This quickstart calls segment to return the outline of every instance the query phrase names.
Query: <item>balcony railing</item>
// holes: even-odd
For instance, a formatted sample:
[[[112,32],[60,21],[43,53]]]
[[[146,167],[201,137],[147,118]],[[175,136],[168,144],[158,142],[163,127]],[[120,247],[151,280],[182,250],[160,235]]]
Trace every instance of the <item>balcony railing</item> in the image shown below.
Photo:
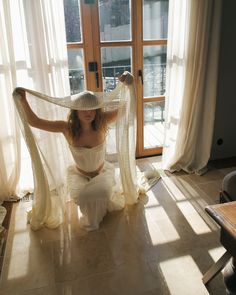
[[[144,97],[164,95],[165,91],[166,71],[166,64],[149,64],[144,66]],[[113,90],[118,82],[118,77],[125,71],[131,71],[130,65],[120,65],[118,66],[110,66],[102,67],[103,83],[103,88],[105,92],[109,92]],[[83,69],[69,69],[69,78],[70,84],[71,94],[75,94],[84,90],[84,73]]]

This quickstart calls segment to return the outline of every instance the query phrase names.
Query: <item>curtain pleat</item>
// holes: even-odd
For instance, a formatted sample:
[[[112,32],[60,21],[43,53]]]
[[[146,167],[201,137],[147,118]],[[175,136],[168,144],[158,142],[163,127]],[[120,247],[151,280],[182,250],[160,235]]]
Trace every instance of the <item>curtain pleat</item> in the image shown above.
[[[16,86],[27,87],[54,96],[65,96],[70,94],[67,60],[67,54],[64,15],[63,0],[42,0],[38,1],[24,0],[0,0],[0,93],[1,97],[0,102],[0,108],[1,112],[0,121],[0,204],[4,201],[19,193],[22,188],[19,183],[22,161],[21,142],[22,138],[19,126],[17,115],[12,97],[12,92]],[[57,143],[60,139],[50,138],[45,141],[42,137],[40,141],[44,140],[48,151],[51,155],[51,162],[55,163],[59,160],[54,157],[54,151],[60,148]],[[41,110],[44,116],[54,117],[55,113],[49,113],[44,105]],[[29,169],[29,179],[32,174],[30,167]],[[60,113],[60,109],[55,111]]]
[[[214,116],[216,99],[218,62],[221,10],[221,0],[170,0],[169,7],[169,19],[167,53],[167,65],[166,124],[163,157],[163,168],[172,171],[184,170],[189,173],[194,173],[201,174],[205,172],[210,155],[214,124]]]

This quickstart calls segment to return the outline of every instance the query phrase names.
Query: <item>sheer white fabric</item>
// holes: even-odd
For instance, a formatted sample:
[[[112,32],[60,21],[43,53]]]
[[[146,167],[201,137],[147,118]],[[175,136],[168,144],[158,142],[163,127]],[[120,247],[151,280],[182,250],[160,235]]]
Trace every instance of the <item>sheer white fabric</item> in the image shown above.
[[[168,41],[167,48],[166,115],[166,122],[165,137],[163,155],[163,168],[171,171],[182,170],[191,173],[195,172],[200,174],[204,172],[210,156],[214,124],[214,115],[216,95],[219,43],[221,0],[208,0],[204,1],[186,0],[170,0],[169,5]]]
[[[65,203],[68,197],[66,175],[66,171],[73,161],[69,151],[68,145],[62,145],[63,139],[58,140],[58,136],[53,140],[56,140],[56,145],[61,145],[62,148],[53,150],[53,156],[56,160],[56,164],[51,158],[52,154],[48,152],[48,145],[44,145],[48,137],[55,135],[41,130],[36,130],[28,125],[21,105],[19,101],[18,95],[15,91],[13,94],[14,99],[22,126],[22,130],[30,152],[34,175],[34,197],[33,208],[29,215],[29,221],[33,229],[38,229],[44,226],[54,228],[63,222]],[[135,113],[135,94],[133,85],[126,86],[120,82],[112,92],[103,95],[112,102],[116,102],[119,112],[116,129],[117,133],[116,139],[117,145],[117,150],[123,197],[125,201],[115,200],[113,195],[108,203],[105,199],[102,210],[100,202],[99,209],[95,215],[89,212],[88,206],[84,215],[85,218],[97,215],[96,225],[93,221],[93,227],[86,219],[84,223],[95,229],[104,215],[104,210],[122,208],[122,203],[133,204],[137,202],[138,194],[135,159],[135,138],[136,134]],[[70,108],[71,97],[57,98],[50,97],[31,90],[25,89],[31,105],[37,104],[37,109],[40,114],[40,102],[47,101],[47,109],[64,108],[57,106],[62,104]],[[65,118],[55,115],[52,120]],[[108,177],[106,181],[111,182],[112,177]],[[66,115],[69,109],[63,109]],[[93,185],[99,182],[95,179]],[[113,185],[108,185],[105,187],[113,187]],[[52,100],[57,102],[52,104]],[[113,207],[111,200],[113,197]],[[108,168],[106,171],[111,172]]]
[[[1,112],[0,121],[0,204],[5,200],[9,200],[23,188],[22,184],[28,188],[32,188],[32,184],[28,182],[32,175],[30,162],[26,158],[22,159],[21,141],[22,137],[19,127],[11,94],[14,88],[18,85],[29,87],[54,96],[65,96],[69,94],[69,85],[67,61],[67,56],[63,4],[63,0],[39,1],[32,1],[14,0],[4,1],[0,0],[0,95],[1,93],[0,105]],[[53,156],[54,152],[58,147],[55,143],[55,136],[53,140],[48,139],[48,152]],[[49,112],[41,108],[42,113],[47,113],[50,117],[54,117]],[[19,182],[20,172],[23,168],[25,173],[21,173],[21,182]]]
[[[126,202],[128,204],[133,204],[137,189],[136,164],[135,160],[136,140],[136,118],[135,116],[136,112],[135,89],[132,83],[129,87],[122,87],[120,95],[126,103],[119,109],[117,124],[116,129],[116,142],[117,146],[118,160],[121,172],[121,180]]]

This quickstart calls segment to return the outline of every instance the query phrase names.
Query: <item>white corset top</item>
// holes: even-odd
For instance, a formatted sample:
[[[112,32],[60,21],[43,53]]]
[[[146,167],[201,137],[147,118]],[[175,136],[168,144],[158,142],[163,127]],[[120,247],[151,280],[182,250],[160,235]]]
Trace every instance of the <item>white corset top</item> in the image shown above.
[[[75,162],[79,169],[80,169],[86,172],[92,172],[97,170],[104,163],[105,157],[105,151],[106,145],[104,141],[103,143],[91,148],[81,147],[77,147],[70,145],[69,146],[70,149]]]

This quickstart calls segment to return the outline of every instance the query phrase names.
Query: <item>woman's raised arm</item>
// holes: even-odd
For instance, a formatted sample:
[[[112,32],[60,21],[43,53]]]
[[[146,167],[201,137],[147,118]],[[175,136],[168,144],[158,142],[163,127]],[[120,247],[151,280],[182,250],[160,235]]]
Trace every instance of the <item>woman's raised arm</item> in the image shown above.
[[[28,123],[33,127],[47,131],[54,132],[60,132],[65,133],[67,130],[67,122],[65,121],[55,121],[47,120],[40,118],[34,113],[29,104],[26,98],[26,95],[25,90],[19,87],[14,90],[21,96],[20,101],[22,107],[23,107]]]
[[[132,75],[128,72],[126,71],[118,78],[119,80],[120,81],[126,85],[128,85],[132,84],[134,79],[133,80],[133,75]],[[116,121],[118,113],[118,109],[115,110],[106,112],[105,115],[106,119],[108,123],[109,124],[114,122],[115,121]]]

